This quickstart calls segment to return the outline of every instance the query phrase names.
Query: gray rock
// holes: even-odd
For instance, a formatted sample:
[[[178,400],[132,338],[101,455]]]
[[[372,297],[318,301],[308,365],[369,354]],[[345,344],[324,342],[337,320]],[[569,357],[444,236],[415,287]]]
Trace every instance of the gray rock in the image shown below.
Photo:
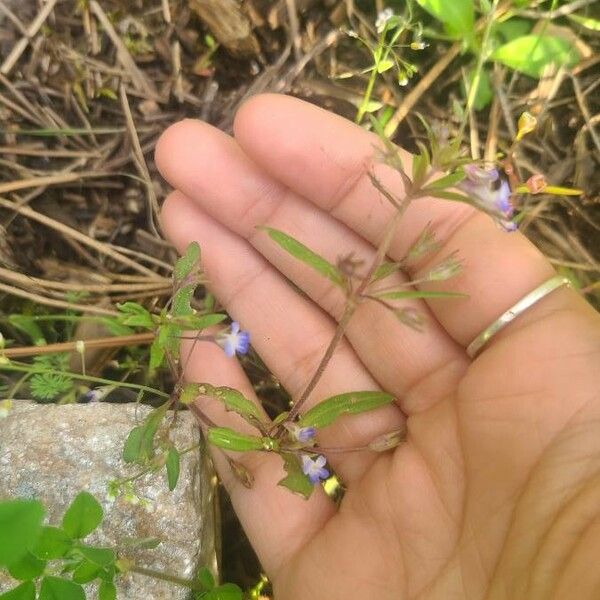
[[[180,480],[174,492],[168,492],[164,472],[146,475],[135,484],[136,494],[145,501],[135,506],[121,497],[112,501],[107,496],[107,485],[109,481],[126,477],[138,472],[140,468],[124,464],[121,457],[123,443],[129,431],[144,418],[149,409],[143,406],[100,403],[69,405],[40,405],[23,401],[14,401],[15,407],[0,422],[0,499],[15,497],[34,497],[42,500],[47,509],[48,524],[59,525],[64,511],[79,491],[86,490],[100,500],[105,512],[105,518],[100,528],[85,540],[91,543],[118,548],[120,556],[132,558],[136,565],[185,578],[190,578],[198,567],[205,565],[216,571],[215,530],[214,476],[205,450],[190,452],[182,457]],[[129,573],[117,578],[119,600],[183,600],[190,597],[186,588],[137,574]],[[199,442],[199,431],[192,415],[185,412],[178,414],[171,436],[180,450]],[[162,543],[154,550],[124,550],[126,538],[143,538],[158,537]],[[0,574],[0,592],[10,589],[16,582]],[[94,598],[96,593],[90,593],[87,598]]]

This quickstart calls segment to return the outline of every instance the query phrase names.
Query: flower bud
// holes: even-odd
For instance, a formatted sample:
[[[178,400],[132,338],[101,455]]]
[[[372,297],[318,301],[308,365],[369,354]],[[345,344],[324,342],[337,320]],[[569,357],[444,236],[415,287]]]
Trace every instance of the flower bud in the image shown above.
[[[430,281],[445,281],[457,275],[462,269],[462,265],[454,256],[450,256],[445,260],[432,268],[426,276],[426,279]]]
[[[528,191],[532,194],[537,194],[543,192],[547,185],[546,179],[543,174],[535,174],[528,179],[525,185]]]
[[[523,112],[519,118],[518,123],[518,131],[515,140],[520,141],[524,136],[533,131],[534,131],[537,125],[537,119],[532,115],[528,112]]]
[[[394,448],[407,439],[406,438],[406,429],[399,429],[379,436],[372,441],[368,446],[371,450],[378,452],[384,452]]]

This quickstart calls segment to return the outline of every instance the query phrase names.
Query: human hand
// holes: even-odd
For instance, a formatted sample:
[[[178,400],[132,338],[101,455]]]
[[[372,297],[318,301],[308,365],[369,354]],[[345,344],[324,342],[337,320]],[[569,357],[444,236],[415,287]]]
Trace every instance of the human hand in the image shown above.
[[[404,327],[384,308],[370,301],[359,306],[338,349],[305,408],[327,396],[354,390],[383,389],[398,398],[397,403],[373,412],[343,418],[318,434],[321,446],[350,447],[364,445],[381,434],[407,424],[407,441],[389,453],[352,452],[327,456],[348,489],[338,511],[319,488],[307,502],[275,484],[283,476],[280,458],[263,452],[240,457],[256,477],[253,489],[246,489],[231,474],[222,456],[215,454],[216,462],[239,516],[274,587],[277,600],[378,598],[530,600],[599,598],[600,571],[592,567],[600,553],[600,398],[597,373],[600,353],[600,317],[572,290],[563,286],[542,299],[495,336],[475,360],[469,360],[464,349],[489,323],[554,273],[549,263],[520,233],[504,233],[488,217],[467,205],[424,198],[411,203],[387,252],[392,259],[400,259],[429,222],[442,247],[412,274],[413,278],[456,251],[465,265],[460,275],[444,283],[443,289],[465,292],[468,298],[408,302],[428,318],[424,333]],[[159,141],[155,158],[163,175],[176,190],[166,200],[162,214],[163,229],[179,250],[198,239],[210,289],[238,322],[251,331],[253,346],[294,399],[303,391],[332,336],[345,301],[341,292],[274,244],[257,226],[266,225],[283,230],[330,260],[354,252],[355,257],[370,260],[395,209],[373,188],[366,172],[373,168],[386,185],[400,193],[398,179],[372,160],[378,138],[338,117],[290,97],[266,95],[250,99],[236,115],[235,140],[205,123],[187,120],[170,127]],[[186,369],[187,380],[232,386],[257,399],[240,366],[212,344],[199,343]],[[205,408],[218,424],[232,422],[235,417],[212,404]],[[299,296],[286,278],[306,293]]]

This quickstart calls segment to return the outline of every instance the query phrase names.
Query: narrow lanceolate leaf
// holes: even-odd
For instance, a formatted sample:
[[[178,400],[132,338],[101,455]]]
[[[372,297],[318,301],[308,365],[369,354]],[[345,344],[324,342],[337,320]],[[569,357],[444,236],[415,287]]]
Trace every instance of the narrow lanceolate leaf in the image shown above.
[[[255,403],[245,397],[242,393],[235,389],[228,387],[217,387],[204,383],[202,384],[192,384],[194,388],[193,392],[195,396],[204,395],[212,397],[222,402],[227,411],[235,412],[246,419],[250,418],[250,423],[254,420],[262,421],[263,417],[259,408]],[[186,386],[186,390],[190,386]]]
[[[31,500],[16,500],[0,502],[0,566],[9,566],[22,558],[37,539],[41,531],[41,525],[44,512],[43,506],[39,501]]]
[[[423,191],[427,192],[430,190],[442,190],[453,187],[462,181],[466,176],[464,170],[459,170],[455,172],[442,177],[429,183]]]
[[[293,256],[318,272],[340,287],[344,287],[344,278],[339,269],[295,239],[281,231],[268,227],[262,227],[273,240],[281,247]]]
[[[176,488],[180,473],[180,454],[176,448],[170,448],[167,454],[166,463],[167,480],[168,484],[169,490],[172,491]]]
[[[416,290],[392,290],[394,291],[378,292],[373,295],[379,298],[396,300],[407,299],[451,298],[463,298],[468,297],[468,294],[457,292],[434,291]]]
[[[200,258],[200,245],[196,242],[192,242],[187,248],[183,256],[176,261],[174,269],[174,276],[177,281],[181,281],[191,274],[197,265]]]
[[[519,37],[497,48],[491,55],[491,59],[533,78],[539,78],[547,65],[553,62],[557,67],[564,66],[572,66],[580,60],[579,52],[564,38],[546,35],[535,35],[531,34]]]
[[[421,141],[416,141],[420,149],[420,154],[416,155],[413,160],[412,173],[413,184],[416,186],[420,186],[427,174],[431,165],[431,159],[427,147]]]
[[[345,414],[356,414],[370,411],[393,402],[395,396],[379,391],[360,391],[342,394],[331,397],[321,402],[308,411],[300,418],[299,423],[302,427],[310,426],[320,428],[330,425],[339,417]]]
[[[579,189],[547,185],[549,186],[545,186],[541,192],[542,194],[561,195],[574,196],[578,196],[583,194],[583,190]],[[520,185],[515,189],[515,193],[529,194],[531,192],[526,185]]]
[[[384,262],[376,269],[371,279],[372,282],[377,281],[384,279],[400,270],[401,266],[399,263],[393,262]]]
[[[67,509],[63,517],[62,524],[64,531],[73,538],[83,538],[96,529],[101,522],[103,517],[103,509],[96,499],[92,495],[87,492],[80,492]]]
[[[312,494],[314,487],[302,470],[300,462],[297,456],[291,453],[282,453],[281,456],[284,462],[284,468],[287,474],[283,479],[278,482],[278,485],[285,487],[293,492],[302,496],[307,500]]]
[[[263,450],[263,441],[260,437],[243,434],[226,427],[209,427],[207,436],[209,443],[220,448],[228,450],[244,452],[244,451]]]
[[[215,313],[199,315],[193,315],[182,317],[178,317],[175,319],[176,323],[184,329],[193,330],[202,330],[213,325],[218,324],[227,318],[225,314]]]

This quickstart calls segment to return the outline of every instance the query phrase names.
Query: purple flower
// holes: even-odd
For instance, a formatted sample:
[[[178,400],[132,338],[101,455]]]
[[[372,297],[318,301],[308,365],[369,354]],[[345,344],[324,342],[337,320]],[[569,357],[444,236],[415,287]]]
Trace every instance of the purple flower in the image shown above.
[[[328,478],[330,474],[328,470],[325,468],[326,460],[325,456],[319,455],[314,459],[307,455],[301,455],[302,467],[303,472],[309,479],[312,484],[316,484],[322,479],[324,480]]]
[[[511,220],[514,210],[510,201],[511,195],[510,187],[507,181],[501,177],[497,169],[481,168],[474,164],[469,164],[464,167],[466,178],[459,184],[459,188],[466,193],[482,208],[487,211],[498,215],[497,222],[508,231],[513,231],[517,227]]]
[[[231,324],[229,332],[223,333],[219,335],[216,341],[221,346],[228,357],[233,357],[236,353],[241,354],[245,354],[248,352],[250,341],[250,334],[246,331],[241,331],[239,323],[234,321]]]
[[[81,397],[80,402],[83,403],[100,402],[114,390],[116,386],[109,385],[105,385],[89,390]]]
[[[290,433],[292,438],[297,441],[304,445],[313,445],[315,442],[316,428],[312,427],[301,427],[294,423],[285,423],[285,427]]]

